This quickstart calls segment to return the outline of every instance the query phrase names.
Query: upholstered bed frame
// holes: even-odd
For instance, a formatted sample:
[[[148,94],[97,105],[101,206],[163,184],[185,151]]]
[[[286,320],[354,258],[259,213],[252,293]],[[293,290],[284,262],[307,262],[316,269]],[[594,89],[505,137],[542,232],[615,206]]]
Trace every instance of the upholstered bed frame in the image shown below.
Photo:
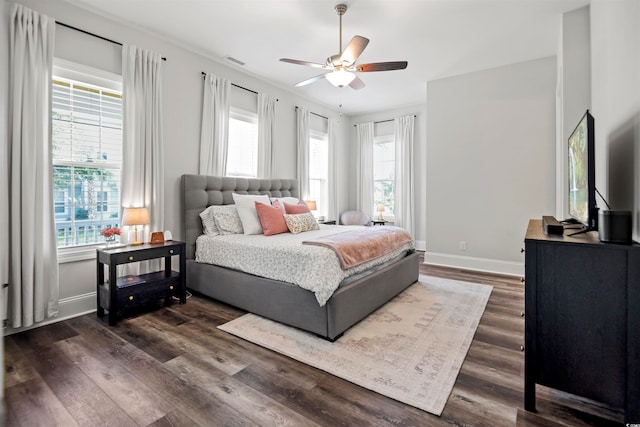
[[[195,262],[195,241],[202,233],[202,224],[199,215],[207,206],[233,204],[232,193],[247,194],[266,194],[272,197],[299,196],[297,181],[284,179],[251,179],[194,175],[182,175],[182,181],[185,233],[187,253],[187,287],[192,290],[258,315],[311,332],[330,340],[336,340],[347,329],[365,317],[413,283],[418,279],[419,262],[417,253],[411,252],[399,260],[384,265],[367,275],[344,281],[324,306],[319,305],[313,293],[295,285],[261,277],[222,267]]]

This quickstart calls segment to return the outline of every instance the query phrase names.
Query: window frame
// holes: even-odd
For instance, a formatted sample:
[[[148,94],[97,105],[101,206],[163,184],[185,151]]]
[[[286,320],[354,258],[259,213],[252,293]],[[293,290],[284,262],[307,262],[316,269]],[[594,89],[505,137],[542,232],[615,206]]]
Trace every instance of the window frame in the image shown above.
[[[373,202],[373,218],[377,219],[379,214],[377,210],[378,202],[375,197],[375,188],[377,182],[387,182],[391,181],[393,186],[393,213],[387,213],[387,209],[383,214],[384,221],[390,222],[394,222],[395,218],[395,191],[396,183],[395,168],[397,160],[395,156],[396,150],[396,142],[394,134],[386,134],[384,135],[380,135],[374,136],[373,145],[373,159],[374,163],[373,168],[373,185],[374,189]],[[393,167],[393,179],[388,179],[376,178],[376,158],[375,151],[378,145],[388,144],[388,142],[392,144],[394,154]]]
[[[329,137],[328,133],[313,129],[310,129],[309,142],[309,156],[308,160],[309,180],[309,191],[311,192],[312,185],[311,181],[320,181],[321,191],[321,196],[319,197],[309,194],[309,198],[316,201],[317,209],[314,215],[317,217],[322,216],[326,218],[329,213],[329,178],[330,180],[329,171],[330,166],[329,163]],[[311,176],[312,149],[311,144],[311,139],[320,140],[325,144],[326,150],[327,166],[325,172],[325,177],[316,178]]]
[[[53,65],[53,70],[51,78],[51,85],[56,80],[69,80],[84,86],[95,87],[122,95],[123,87],[122,77],[121,75],[102,70],[59,58],[54,58]],[[96,247],[102,244],[101,242],[92,243],[63,247],[57,247],[59,264],[85,260],[95,259],[96,255]],[[77,166],[81,163],[70,161],[69,162],[61,161],[54,162],[52,157],[51,171],[56,166],[72,165]],[[122,161],[117,162],[101,164],[101,169],[108,169],[117,164],[117,168],[120,172],[122,168]],[[56,200],[56,191],[54,188],[53,201],[55,210],[57,205]],[[49,118],[51,125],[53,122],[53,108]],[[69,192],[64,190],[65,197],[70,196]],[[64,211],[67,212],[67,207],[63,201]],[[120,182],[120,192],[122,187]]]
[[[259,151],[258,146],[259,142],[258,131],[259,133],[258,120],[258,114],[241,108],[231,106],[229,112],[229,131],[231,127],[231,120],[241,121],[250,124],[254,126],[255,137],[253,149],[254,154],[253,175],[245,174],[237,174],[231,175],[229,172],[229,152],[232,142],[229,134],[228,136],[227,147],[227,160],[225,176],[244,178],[257,178],[258,168],[258,159]],[[249,151],[249,148],[245,148],[241,151]]]

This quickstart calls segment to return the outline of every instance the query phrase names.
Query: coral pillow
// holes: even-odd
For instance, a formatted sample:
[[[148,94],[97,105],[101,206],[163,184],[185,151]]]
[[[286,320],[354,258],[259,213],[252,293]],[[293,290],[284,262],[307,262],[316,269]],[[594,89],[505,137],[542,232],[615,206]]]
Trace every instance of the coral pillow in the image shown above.
[[[284,204],[285,210],[287,214],[297,214],[310,213],[310,211],[307,205],[302,201],[300,201],[296,204],[290,204],[285,202]]]
[[[273,205],[269,205],[256,201],[255,204],[256,211],[265,236],[267,236],[289,232],[289,229],[284,218],[284,211],[278,202],[276,200]]]

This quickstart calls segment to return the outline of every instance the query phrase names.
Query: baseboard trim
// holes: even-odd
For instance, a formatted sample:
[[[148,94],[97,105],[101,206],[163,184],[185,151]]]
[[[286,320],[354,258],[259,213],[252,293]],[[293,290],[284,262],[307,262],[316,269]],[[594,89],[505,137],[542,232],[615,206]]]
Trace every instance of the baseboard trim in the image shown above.
[[[464,269],[483,272],[501,274],[520,277],[524,276],[524,263],[513,262],[489,259],[463,256],[439,253],[425,252],[424,259],[424,263],[427,264]]]
[[[3,334],[5,336],[43,326],[55,323],[72,318],[76,317],[96,311],[96,292],[92,292],[83,294],[59,300],[58,315],[54,317],[27,327],[15,328],[6,328]]]

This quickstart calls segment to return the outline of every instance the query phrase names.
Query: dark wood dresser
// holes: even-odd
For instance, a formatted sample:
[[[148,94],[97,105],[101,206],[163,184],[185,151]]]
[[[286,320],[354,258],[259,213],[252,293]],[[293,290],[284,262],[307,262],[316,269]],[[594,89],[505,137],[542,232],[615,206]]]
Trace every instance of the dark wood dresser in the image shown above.
[[[530,220],[525,239],[525,410],[535,411],[535,385],[539,384],[604,403],[624,411],[626,422],[640,422],[640,244],[622,245],[601,243],[594,232],[569,237],[546,235],[540,220]]]

